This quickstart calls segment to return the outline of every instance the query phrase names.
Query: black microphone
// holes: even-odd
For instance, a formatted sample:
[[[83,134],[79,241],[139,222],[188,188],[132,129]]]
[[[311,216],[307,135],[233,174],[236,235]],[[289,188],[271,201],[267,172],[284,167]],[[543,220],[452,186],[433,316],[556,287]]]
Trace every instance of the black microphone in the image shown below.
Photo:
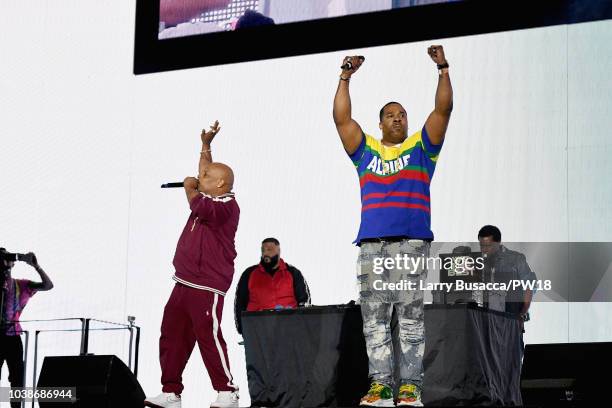
[[[174,182],[170,183],[166,183],[161,185],[161,188],[180,188],[184,187],[184,183],[182,182]]]
[[[350,70],[354,67],[353,66],[351,59],[349,59],[345,64],[341,66],[341,69],[346,70]],[[363,56],[358,56],[358,59],[363,62],[365,59],[365,57]]]

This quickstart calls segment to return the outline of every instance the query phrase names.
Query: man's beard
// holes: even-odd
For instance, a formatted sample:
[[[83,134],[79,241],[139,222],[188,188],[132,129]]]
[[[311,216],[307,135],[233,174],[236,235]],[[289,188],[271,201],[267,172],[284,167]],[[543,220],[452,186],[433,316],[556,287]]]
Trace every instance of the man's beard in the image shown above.
[[[266,256],[262,256],[261,259],[260,263],[264,269],[268,272],[272,272],[275,268],[279,260],[279,255],[276,255],[272,257]],[[266,263],[266,259],[270,261]]]

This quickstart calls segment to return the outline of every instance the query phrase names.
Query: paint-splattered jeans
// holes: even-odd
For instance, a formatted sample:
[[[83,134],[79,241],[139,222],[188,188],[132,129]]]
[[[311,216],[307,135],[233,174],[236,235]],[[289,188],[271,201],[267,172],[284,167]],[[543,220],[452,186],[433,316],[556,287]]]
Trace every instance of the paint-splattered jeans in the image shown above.
[[[358,260],[358,274],[359,296],[363,321],[363,329],[369,360],[369,374],[373,380],[393,386],[395,364],[399,364],[399,375],[401,383],[413,383],[422,389],[423,373],[422,359],[424,354],[425,343],[423,298],[425,292],[420,289],[421,280],[424,284],[427,274],[425,258],[429,256],[430,243],[419,240],[404,240],[397,242],[370,242],[362,243]],[[394,355],[391,325],[392,315],[394,308],[397,317],[399,338],[395,340],[402,352],[396,352],[399,361],[394,362]],[[400,288],[389,288],[385,283],[400,283]],[[389,260],[386,265],[378,259],[393,258],[393,266]],[[411,259],[423,258],[423,264],[412,263]]]

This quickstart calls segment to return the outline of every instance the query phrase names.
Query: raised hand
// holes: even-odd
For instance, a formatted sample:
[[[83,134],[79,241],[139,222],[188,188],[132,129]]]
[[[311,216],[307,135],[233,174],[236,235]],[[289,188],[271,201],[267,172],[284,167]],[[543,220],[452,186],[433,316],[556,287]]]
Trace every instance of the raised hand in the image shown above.
[[[211,127],[210,125],[210,130],[206,131],[204,128],[201,133],[201,137],[202,143],[206,145],[210,145],[212,142],[217,133],[219,132],[221,128],[219,125],[219,123],[217,119]]]
[[[445,57],[444,50],[442,45],[433,45],[429,47],[428,47],[427,51],[429,55],[434,62],[439,65],[445,64],[447,62]]]
[[[343,67],[342,71],[341,76],[345,78],[350,78],[360,67],[363,63],[364,62],[364,58],[360,56],[347,56],[343,59],[342,66],[345,66],[349,61],[351,64],[351,69],[344,69]]]
[[[30,253],[27,253],[25,258],[24,261],[29,265],[33,267],[37,267],[38,266],[38,262],[36,257],[34,253],[32,252],[28,252]]]

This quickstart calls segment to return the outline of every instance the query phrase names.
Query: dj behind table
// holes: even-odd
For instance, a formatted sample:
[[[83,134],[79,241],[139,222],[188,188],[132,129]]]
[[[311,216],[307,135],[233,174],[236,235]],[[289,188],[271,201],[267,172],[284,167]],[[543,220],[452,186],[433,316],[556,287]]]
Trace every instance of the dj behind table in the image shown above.
[[[252,407],[342,407],[357,406],[360,398],[369,389],[368,362],[362,328],[361,312],[358,305],[350,304],[242,313],[242,320],[249,390]],[[520,352],[519,348],[520,322],[513,316],[504,312],[489,310],[473,304],[444,305],[425,305],[426,343],[424,361],[425,372],[423,402],[427,405],[521,405],[520,382]]]

